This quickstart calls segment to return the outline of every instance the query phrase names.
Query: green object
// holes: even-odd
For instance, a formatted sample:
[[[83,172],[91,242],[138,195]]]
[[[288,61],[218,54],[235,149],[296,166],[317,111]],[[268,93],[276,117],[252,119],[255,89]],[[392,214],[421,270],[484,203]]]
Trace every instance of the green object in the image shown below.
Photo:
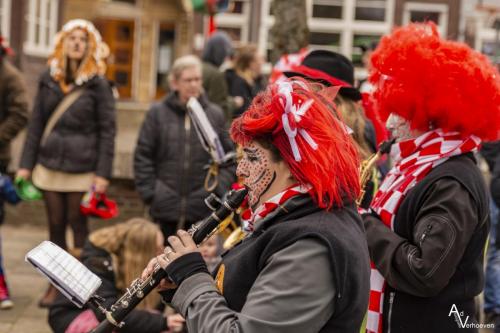
[[[206,1],[204,0],[191,0],[192,6],[194,11],[197,12],[205,12],[205,5]]]
[[[42,193],[34,186],[32,182],[23,178],[19,177],[15,179],[15,182],[17,193],[22,200],[29,201],[33,201],[42,199]]]

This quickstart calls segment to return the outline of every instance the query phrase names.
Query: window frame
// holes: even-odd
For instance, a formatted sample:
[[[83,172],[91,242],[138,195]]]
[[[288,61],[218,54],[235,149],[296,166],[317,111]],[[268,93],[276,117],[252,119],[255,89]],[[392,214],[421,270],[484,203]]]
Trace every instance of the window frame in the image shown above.
[[[27,25],[27,36],[23,46],[24,52],[29,55],[42,57],[46,57],[53,51],[53,41],[57,32],[57,28],[59,8],[59,0],[29,0],[28,11],[25,18]],[[38,29],[38,41],[35,41],[36,29]],[[39,9],[39,16],[36,15],[37,9]],[[50,3],[50,10],[46,9]]]
[[[440,14],[439,19],[438,30],[441,36],[446,37],[447,35],[449,16],[449,11],[450,9],[448,4],[444,3],[434,4],[436,3],[412,2],[407,2],[404,4],[403,15],[403,25],[410,23],[411,12],[414,11],[431,12],[435,12]]]
[[[1,26],[0,24],[1,31],[3,38],[9,41],[10,39],[11,14],[12,2],[11,0],[0,0],[1,6],[0,14]]]
[[[215,25],[223,30],[224,28],[231,29],[240,29],[240,40],[234,42],[237,43],[247,43],[248,41],[249,30],[250,14],[251,9],[250,6],[250,1],[246,0],[242,0],[242,13],[223,13],[215,16]],[[205,31],[208,25],[208,18],[204,16],[204,29]]]

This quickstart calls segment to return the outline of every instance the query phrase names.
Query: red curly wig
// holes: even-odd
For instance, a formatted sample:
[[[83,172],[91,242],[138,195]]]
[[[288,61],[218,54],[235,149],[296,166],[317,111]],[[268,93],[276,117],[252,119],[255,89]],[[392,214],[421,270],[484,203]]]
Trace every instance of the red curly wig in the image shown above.
[[[266,90],[255,97],[249,109],[238,118],[233,121],[231,128],[231,136],[234,141],[243,145],[251,141],[257,141],[269,143],[276,147],[282,158],[288,165],[294,178],[301,184],[308,184],[312,186],[311,194],[319,206],[323,208],[342,207],[345,203],[354,201],[360,190],[358,175],[358,155],[345,126],[334,112],[334,105],[327,101],[333,100],[333,96],[326,96],[331,90],[318,91],[317,84],[309,83],[299,78],[287,81],[293,88],[291,94],[293,105],[299,107],[307,103],[312,103],[305,113],[297,121],[291,113],[287,114],[291,128],[305,131],[316,143],[317,147],[312,146],[301,134],[295,137],[300,157],[298,161],[292,149],[290,140],[283,126],[283,119],[285,112],[284,96],[280,89],[280,83],[270,85]]]
[[[374,68],[369,80],[377,87],[374,96],[379,110],[385,119],[391,112],[397,114],[409,121],[412,129],[427,131],[431,128],[441,128],[445,131],[458,131],[462,136],[475,135],[484,140],[495,140],[499,137],[500,123],[500,77],[498,71],[485,56],[473,50],[464,44],[440,39],[435,23],[430,22],[421,24],[411,24],[394,30],[390,35],[384,37],[370,59]]]

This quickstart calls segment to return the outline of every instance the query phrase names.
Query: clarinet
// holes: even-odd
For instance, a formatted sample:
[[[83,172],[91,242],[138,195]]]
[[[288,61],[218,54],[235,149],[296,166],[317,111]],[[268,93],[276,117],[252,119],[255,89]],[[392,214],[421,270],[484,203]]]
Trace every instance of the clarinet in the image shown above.
[[[125,294],[116,301],[108,310],[100,304],[104,299],[95,295],[88,301],[95,306],[105,315],[105,319],[94,329],[89,333],[109,333],[116,327],[122,327],[124,324],[123,319],[154,289],[155,289],[162,279],[167,278],[166,271],[156,264],[151,275],[143,279],[136,279],[132,283],[126,290]],[[222,222],[235,210],[241,205],[247,193],[246,189],[234,190],[229,192],[225,201],[221,203],[214,194],[204,200],[208,207],[213,210],[212,214],[200,222],[192,226],[187,232],[193,237],[194,242],[198,245],[223,228],[221,228]]]

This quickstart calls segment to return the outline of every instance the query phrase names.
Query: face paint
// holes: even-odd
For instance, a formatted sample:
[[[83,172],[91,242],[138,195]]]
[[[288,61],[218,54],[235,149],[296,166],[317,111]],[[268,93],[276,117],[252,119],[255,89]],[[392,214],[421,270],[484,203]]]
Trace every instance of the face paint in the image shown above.
[[[269,189],[276,179],[276,172],[273,167],[277,163],[272,161],[270,152],[259,145],[253,142],[243,147],[243,157],[239,163],[236,174],[243,179],[243,184],[248,190],[248,198],[250,207],[255,210],[260,202],[262,197]]]
[[[392,138],[396,139],[396,142],[398,142],[413,138],[415,137],[415,133],[411,130],[409,122],[405,119],[393,113],[391,113],[386,122],[386,127],[390,132]]]

